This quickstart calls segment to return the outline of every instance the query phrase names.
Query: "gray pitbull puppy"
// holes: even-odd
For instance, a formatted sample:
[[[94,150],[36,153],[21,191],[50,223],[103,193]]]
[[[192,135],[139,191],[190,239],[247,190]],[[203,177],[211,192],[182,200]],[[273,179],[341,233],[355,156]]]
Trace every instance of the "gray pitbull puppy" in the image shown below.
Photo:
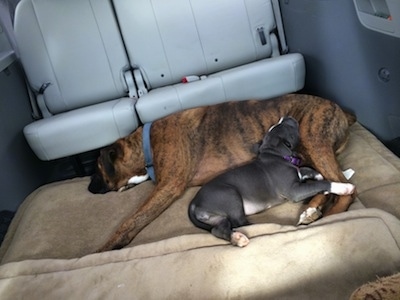
[[[209,231],[215,236],[229,241],[234,245],[244,248],[249,242],[247,236],[240,232],[232,230],[233,228],[248,225],[247,215],[255,214],[276,205],[284,203],[287,199],[298,202],[313,196],[318,193],[333,193],[339,195],[345,195],[352,194],[355,189],[354,185],[347,183],[330,182],[323,179],[322,175],[310,167],[299,167],[300,159],[296,157],[293,150],[299,142],[299,124],[293,117],[283,117],[279,122],[270,128],[258,150],[258,158],[252,162],[230,170],[214,178],[202,187],[191,202],[188,211],[190,220],[198,227]]]

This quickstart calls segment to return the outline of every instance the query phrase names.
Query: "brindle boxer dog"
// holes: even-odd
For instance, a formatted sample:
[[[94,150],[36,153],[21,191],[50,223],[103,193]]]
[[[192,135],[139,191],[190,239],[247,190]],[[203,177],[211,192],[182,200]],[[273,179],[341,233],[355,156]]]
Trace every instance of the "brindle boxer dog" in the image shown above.
[[[155,121],[151,129],[151,142],[156,179],[156,186],[144,204],[124,221],[99,251],[105,251],[125,246],[145,227],[181,196],[187,187],[201,185],[228,169],[253,160],[257,154],[254,150],[254,146],[261,141],[266,131],[284,115],[290,115],[299,121],[300,141],[297,151],[305,164],[310,165],[330,181],[347,182],[338,164],[335,155],[345,144],[348,134],[348,128],[355,120],[354,116],[346,113],[335,103],[315,96],[292,94],[269,100],[230,102],[186,110]],[[134,178],[137,183],[147,178],[144,154],[142,148],[142,126],[130,135],[120,139],[110,146],[102,150],[98,160],[96,173],[92,176],[89,190],[93,193],[105,193],[109,191],[116,191],[128,185],[129,179]],[[355,194],[335,197],[329,207],[326,196],[318,194],[309,202],[308,207],[300,217],[299,223],[308,224],[319,218],[322,214],[329,215],[346,211],[353,200]]]

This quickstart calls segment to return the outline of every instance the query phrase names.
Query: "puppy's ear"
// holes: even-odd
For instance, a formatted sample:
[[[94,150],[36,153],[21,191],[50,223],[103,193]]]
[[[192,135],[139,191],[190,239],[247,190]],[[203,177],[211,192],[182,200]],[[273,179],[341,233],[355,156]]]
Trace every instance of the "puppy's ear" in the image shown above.
[[[297,120],[294,118],[290,116],[286,116],[284,119],[285,122],[290,126],[295,127],[293,128],[298,128],[299,124]]]
[[[280,138],[276,135],[272,133],[268,133],[270,134],[266,134],[259,148],[258,152],[260,153],[264,151],[265,149],[273,147],[277,147],[280,141]]]

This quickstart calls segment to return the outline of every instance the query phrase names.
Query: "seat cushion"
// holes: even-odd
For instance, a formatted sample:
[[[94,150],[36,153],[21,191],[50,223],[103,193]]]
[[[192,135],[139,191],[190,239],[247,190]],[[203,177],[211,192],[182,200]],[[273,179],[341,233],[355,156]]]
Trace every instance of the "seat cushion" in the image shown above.
[[[302,55],[294,53],[265,59],[227,70],[215,73],[201,80],[188,83],[181,83],[165,87],[154,89],[140,97],[136,105],[136,109],[140,119],[144,123],[152,121],[178,111],[199,106],[210,105],[228,101],[252,99],[260,100],[270,98],[300,90],[304,86],[305,76],[305,63]]]
[[[102,147],[112,143],[118,138],[123,137],[129,134],[138,127],[138,121],[134,107],[135,101],[130,98],[122,98],[116,100],[110,101],[60,114],[28,124],[24,129],[25,136],[30,146],[38,157],[43,160],[50,160],[68,156]]]

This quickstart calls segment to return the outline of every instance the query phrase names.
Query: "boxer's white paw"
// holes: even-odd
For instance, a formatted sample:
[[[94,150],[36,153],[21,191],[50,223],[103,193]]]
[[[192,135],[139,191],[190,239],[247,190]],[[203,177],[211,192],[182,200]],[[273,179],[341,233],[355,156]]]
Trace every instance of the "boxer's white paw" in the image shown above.
[[[145,175],[139,175],[131,177],[128,181],[128,186],[129,184],[133,184],[137,185],[145,181],[149,178],[149,174],[146,173]]]
[[[299,220],[296,226],[303,225],[307,225],[315,221],[321,217],[322,215],[321,211],[317,208],[311,207],[309,207],[300,215]]]
[[[248,245],[250,241],[249,240],[247,237],[247,236],[240,232],[233,232],[231,236],[231,241],[232,245],[234,245],[240,247],[244,247]]]
[[[318,174],[313,178],[318,181],[324,180],[324,176],[323,178],[322,174]]]
[[[121,192],[125,191],[145,181],[149,178],[149,175],[147,173],[144,175],[134,176],[129,179],[126,185],[121,187],[118,191]]]
[[[347,183],[332,182],[330,192],[339,195],[349,195],[353,193],[355,189],[355,187],[353,184]]]

